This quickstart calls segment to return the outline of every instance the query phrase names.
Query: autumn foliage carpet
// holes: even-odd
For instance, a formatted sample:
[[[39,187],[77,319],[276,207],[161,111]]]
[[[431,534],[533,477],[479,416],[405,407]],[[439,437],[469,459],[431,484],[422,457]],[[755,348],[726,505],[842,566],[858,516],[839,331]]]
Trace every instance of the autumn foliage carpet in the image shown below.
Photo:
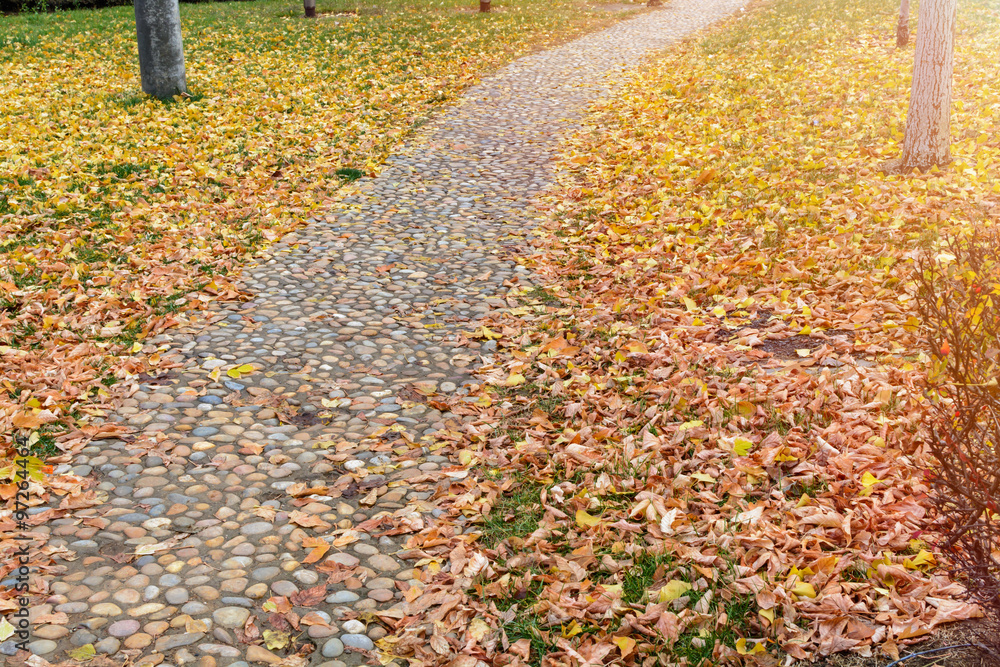
[[[935,552],[925,471],[934,467],[926,446],[927,380],[934,361],[914,306],[913,258],[933,252],[943,232],[995,223],[1000,212],[1000,97],[993,58],[1000,44],[997,2],[969,2],[960,7],[953,132],[955,162],[942,172],[901,175],[883,174],[882,164],[900,153],[913,49],[894,50],[894,2],[777,0],[665,54],[594,111],[587,129],[573,139],[562,164],[562,187],[551,197],[548,231],[525,262],[541,287],[514,287],[507,310],[473,335],[499,340],[495,363],[483,370],[475,402],[454,407],[477,419],[449,441],[456,459],[478,473],[442,492],[441,502],[466,529],[437,525],[410,539],[411,555],[425,570],[425,593],[382,618],[398,629],[382,648],[419,664],[567,665],[774,664],[842,652],[894,657],[944,623],[979,616]]]
[[[410,130],[437,107],[452,100],[479,75],[531,49],[607,22],[609,14],[593,11],[577,0],[521,0],[493,14],[478,16],[466,1],[361,3],[353,0],[320,0],[317,20],[303,20],[301,2],[271,1],[184,5],[181,11],[190,95],[163,104],[140,93],[132,7],[0,17],[0,364],[0,482],[12,479],[13,468],[5,467],[15,431],[30,437],[34,455],[61,463],[89,438],[121,434],[122,427],[102,423],[110,385],[159,365],[158,348],[146,341],[166,328],[190,321],[190,311],[217,298],[238,298],[232,275],[255,250],[339,200],[353,178],[373,173]],[[51,490],[61,511],[95,503],[84,480],[68,475],[39,477],[32,503],[43,503]],[[15,485],[0,483],[0,496],[10,501]],[[37,524],[52,517],[42,513],[31,520]]]

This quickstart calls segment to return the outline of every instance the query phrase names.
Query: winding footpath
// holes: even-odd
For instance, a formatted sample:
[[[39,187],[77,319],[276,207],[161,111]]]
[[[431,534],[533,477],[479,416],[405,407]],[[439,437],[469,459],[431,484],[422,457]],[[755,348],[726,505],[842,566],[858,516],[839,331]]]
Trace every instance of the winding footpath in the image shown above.
[[[36,621],[31,651],[53,663],[67,659],[66,652],[89,644],[116,664],[206,667],[279,663],[288,651],[245,643],[258,632],[285,631],[317,646],[302,664],[336,667],[366,663],[385,631],[372,613],[420,593],[422,569],[397,557],[409,532],[439,520],[433,494],[464,471],[435,453],[435,432],[460,428],[461,417],[447,412],[437,395],[461,395],[481,357],[492,354],[492,343],[463,337],[490,308],[505,306],[509,288],[528,286],[528,275],[508,259],[534,228],[533,199],[550,185],[561,135],[576,128],[589,103],[610,91],[623,72],[640,64],[644,56],[742,7],[742,0],[674,0],[663,10],[650,11],[565,45],[518,60],[468,91],[460,104],[435,118],[373,179],[365,179],[341,207],[273,245],[242,277],[251,302],[213,305],[210,324],[172,332],[153,341],[178,366],[138,387],[112,418],[136,427],[142,437],[92,442],[65,471],[95,477],[107,503],[49,523],[50,543],[76,553],[58,576],[47,576],[50,598],[33,609]],[[13,641],[0,643],[0,656],[14,656]],[[249,363],[254,371],[228,373]]]

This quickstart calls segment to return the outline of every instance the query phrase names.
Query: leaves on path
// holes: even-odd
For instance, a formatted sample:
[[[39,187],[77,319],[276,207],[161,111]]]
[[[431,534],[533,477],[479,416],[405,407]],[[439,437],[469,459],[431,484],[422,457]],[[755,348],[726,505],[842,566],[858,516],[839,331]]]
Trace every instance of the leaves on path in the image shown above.
[[[377,173],[383,160],[434,108],[452,100],[478,76],[540,43],[566,37],[607,20],[570,0],[530,0],[486,20],[455,11],[459,0],[433,4],[388,3],[380,13],[327,16],[312,22],[287,14],[287,3],[264,2],[242,5],[186,5],[182,12],[189,95],[163,104],[140,94],[131,8],[5,17],[0,42],[0,91],[5,103],[0,119],[0,468],[10,462],[15,432],[33,433],[32,451],[60,465],[91,439],[126,436],[132,429],[105,421],[117,397],[109,387],[177,366],[154,338],[170,327],[204,322],[193,312],[218,299],[240,299],[235,275],[250,256],[311,217],[330,213],[346,192],[345,185],[361,175]],[[62,474],[33,484],[31,504],[49,503],[60,512],[99,504],[89,480]],[[31,567],[42,568],[57,551],[40,549],[47,536],[36,532]],[[0,539],[0,555],[10,564],[19,544]],[[219,371],[236,380],[255,370],[244,365]],[[10,484],[0,479],[0,499],[10,504]],[[3,536],[14,530],[14,521],[0,518]],[[31,527],[53,516],[47,512],[32,516]]]

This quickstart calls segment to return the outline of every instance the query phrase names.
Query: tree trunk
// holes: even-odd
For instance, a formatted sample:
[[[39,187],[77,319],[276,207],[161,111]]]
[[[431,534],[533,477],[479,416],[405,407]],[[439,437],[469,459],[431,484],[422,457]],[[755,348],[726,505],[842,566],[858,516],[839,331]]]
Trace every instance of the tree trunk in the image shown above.
[[[899,17],[897,26],[896,39],[897,48],[901,48],[907,45],[909,38],[909,22],[910,4],[909,0],[901,0]]]
[[[918,11],[918,23],[912,83],[902,155],[900,165],[904,170],[919,169],[945,165],[950,162],[950,111],[953,71],[953,57],[957,4],[957,0],[921,0]]]
[[[144,92],[162,100],[187,92],[178,0],[134,0],[141,84]]]
[[[480,0],[479,6],[481,13],[490,13],[490,0]]]
[[[304,11],[305,17],[310,18],[315,18],[316,14],[316,0],[303,0],[304,6]]]

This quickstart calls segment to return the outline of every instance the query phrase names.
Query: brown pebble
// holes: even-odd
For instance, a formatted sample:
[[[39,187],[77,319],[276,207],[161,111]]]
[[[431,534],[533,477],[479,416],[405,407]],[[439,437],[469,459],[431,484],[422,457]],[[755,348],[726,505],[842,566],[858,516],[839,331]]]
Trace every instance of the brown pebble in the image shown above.
[[[147,647],[152,641],[152,635],[141,632],[124,639],[123,645],[128,649],[141,649]]]

